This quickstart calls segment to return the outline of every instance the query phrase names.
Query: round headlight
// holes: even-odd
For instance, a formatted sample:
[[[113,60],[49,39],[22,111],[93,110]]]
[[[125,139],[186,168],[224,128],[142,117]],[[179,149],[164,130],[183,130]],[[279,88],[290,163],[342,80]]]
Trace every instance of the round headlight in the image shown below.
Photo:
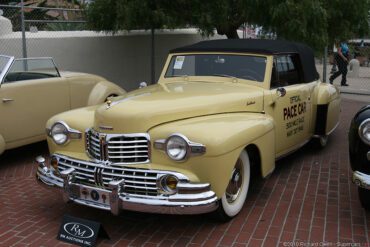
[[[170,137],[169,138],[166,143],[166,151],[168,156],[172,159],[176,161],[179,161],[185,159],[188,149],[188,144],[186,140],[180,136],[176,135]]]
[[[68,140],[68,130],[66,126],[63,124],[58,122],[54,124],[51,129],[50,134],[56,144],[60,145],[65,144]]]
[[[369,145],[370,145],[370,119],[367,119],[361,123],[359,127],[359,135],[363,142],[364,142]]]

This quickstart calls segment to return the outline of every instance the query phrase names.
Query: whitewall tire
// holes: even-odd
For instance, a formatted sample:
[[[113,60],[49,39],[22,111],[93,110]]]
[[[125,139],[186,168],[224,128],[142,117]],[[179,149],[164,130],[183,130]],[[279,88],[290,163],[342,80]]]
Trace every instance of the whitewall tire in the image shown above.
[[[220,200],[218,211],[217,209],[219,219],[225,221],[229,220],[238,214],[242,209],[246,199],[249,187],[250,181],[250,161],[247,151],[243,150],[240,155],[230,175],[229,183],[224,194]]]

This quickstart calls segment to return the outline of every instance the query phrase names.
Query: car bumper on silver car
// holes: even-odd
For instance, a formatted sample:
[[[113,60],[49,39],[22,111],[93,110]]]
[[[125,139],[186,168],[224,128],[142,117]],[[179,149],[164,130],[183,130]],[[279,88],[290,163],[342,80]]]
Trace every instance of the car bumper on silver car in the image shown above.
[[[60,188],[65,202],[72,201],[79,204],[110,211],[117,216],[123,210],[127,210],[143,212],[167,214],[198,214],[207,213],[215,210],[218,206],[218,200],[216,194],[211,190],[209,184],[191,183],[181,174],[168,171],[168,174],[176,174],[181,177],[177,185],[177,193],[171,195],[167,195],[160,192],[155,195],[143,195],[125,192],[125,186],[130,187],[126,183],[125,178],[119,179],[113,178],[99,186],[91,184],[83,184],[79,182],[78,178],[84,175],[80,173],[87,167],[93,167],[95,170],[104,169],[102,164],[77,160],[69,157],[58,155],[54,155],[54,157],[61,158],[69,164],[73,164],[61,171],[55,171],[53,167],[46,165],[45,159],[41,157],[37,157],[37,179],[43,184]],[[149,173],[153,173],[153,170],[149,170],[141,169],[140,172]],[[90,192],[97,195],[85,200]],[[158,171],[157,177],[164,174],[167,171]],[[129,179],[135,179],[130,173]],[[101,201],[102,196],[106,199]],[[100,196],[100,200],[95,200]],[[129,171],[134,168],[128,168]],[[94,180],[96,175],[92,176]]]

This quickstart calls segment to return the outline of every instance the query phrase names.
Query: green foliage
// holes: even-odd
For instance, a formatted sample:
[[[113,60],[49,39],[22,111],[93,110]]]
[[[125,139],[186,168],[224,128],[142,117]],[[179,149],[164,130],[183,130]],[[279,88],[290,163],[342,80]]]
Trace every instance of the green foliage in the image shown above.
[[[159,29],[165,27],[175,27],[172,23],[174,18],[168,15],[161,5],[161,1],[149,0],[123,0],[119,1],[113,0],[97,0],[88,6],[87,10],[88,26],[94,30],[109,31],[113,32],[124,29],[126,30],[141,29],[153,29],[151,28]]]
[[[117,1],[115,0],[95,0],[91,5],[87,7],[87,16],[88,26],[94,30],[105,31],[116,31],[118,28],[116,24],[118,20],[117,19]]]
[[[367,0],[348,0],[344,1],[340,0],[322,0],[324,4],[327,11],[328,18],[327,19],[328,26],[327,30],[329,41],[330,43],[334,43],[335,40],[346,40],[350,38],[362,37],[368,34],[369,25],[368,24],[368,15],[370,8],[370,2]]]
[[[119,0],[97,0],[88,7],[88,19],[90,27],[95,30],[114,31],[124,29],[128,30],[139,29],[188,27],[189,26],[197,27],[205,35],[213,35],[215,29],[218,34],[225,35],[229,38],[237,38],[237,29],[244,23],[251,25],[261,26],[267,36],[274,36],[278,38],[304,42],[319,50],[328,44],[332,44],[335,39],[346,39],[367,34],[369,27],[368,22],[369,0],[249,0]]]
[[[266,24],[265,22],[265,27],[269,27],[272,32],[276,33],[278,38],[280,38],[307,43],[314,47],[322,47],[326,44],[328,39],[326,34],[327,32],[327,25],[326,21],[327,17],[326,11],[320,0],[288,0],[284,1],[271,1],[270,6],[266,6],[266,9],[270,9],[269,14],[270,18]]]
[[[77,31],[86,30],[86,27],[84,23],[47,23],[45,27],[45,30],[48,31]]]

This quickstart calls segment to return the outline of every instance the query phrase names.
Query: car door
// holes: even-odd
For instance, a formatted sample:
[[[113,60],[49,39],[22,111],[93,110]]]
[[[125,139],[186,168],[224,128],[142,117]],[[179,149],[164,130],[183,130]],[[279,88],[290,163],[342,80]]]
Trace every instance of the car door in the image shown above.
[[[284,55],[275,56],[271,82],[271,86],[270,93],[275,100],[270,109],[275,121],[276,145],[276,149],[277,157],[289,152],[299,147],[307,141],[311,137],[312,133],[310,124],[311,124],[312,101],[311,99],[315,83],[303,83],[303,76],[298,54],[282,54]]]
[[[7,143],[15,142],[39,136],[44,135],[46,121],[52,116],[56,114],[70,109],[68,85],[66,80],[59,76],[50,74],[44,75],[40,74],[38,70],[36,73],[36,67],[30,61],[28,71],[19,71],[19,69],[14,69],[15,64],[12,65],[0,86],[0,112],[1,116],[0,127],[0,133],[4,138]],[[13,79],[18,77],[21,80],[11,80]],[[27,74],[31,69],[31,73]],[[35,78],[40,77],[40,79]]]

